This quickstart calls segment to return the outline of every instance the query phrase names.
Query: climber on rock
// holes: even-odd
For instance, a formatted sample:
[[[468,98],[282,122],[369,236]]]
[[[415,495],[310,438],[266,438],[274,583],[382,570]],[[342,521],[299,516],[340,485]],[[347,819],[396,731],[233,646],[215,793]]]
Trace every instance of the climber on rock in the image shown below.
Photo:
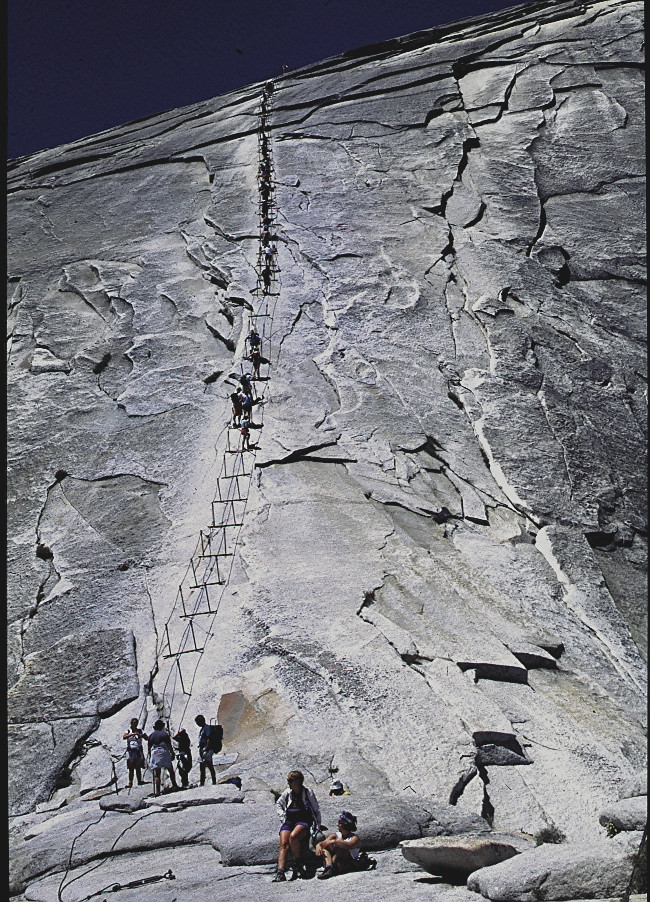
[[[255,347],[251,349],[250,355],[246,358],[252,363],[252,373],[251,377],[254,381],[260,378],[260,373],[261,353],[259,347]]]
[[[142,778],[142,770],[146,765],[143,745],[143,741],[147,741],[148,737],[138,726],[138,718],[132,718],[130,722],[130,728],[124,733],[123,738],[127,743],[127,766],[129,777],[129,789],[133,784],[134,771],[137,778],[138,784],[141,785],[145,782]]]
[[[154,724],[154,731],[148,736],[148,748],[153,779],[154,796],[160,795],[161,789],[161,774],[163,767],[169,773],[173,789],[178,789],[173,764],[174,753],[169,732],[165,728],[164,720],[159,719]]]
[[[216,774],[212,760],[214,751],[211,741],[211,726],[207,724],[204,716],[200,714],[195,717],[195,722],[200,728],[198,740],[200,775],[200,784],[202,787],[205,783],[206,769],[210,772],[212,780],[212,784],[216,785]]]
[[[304,786],[304,776],[300,770],[294,770],[289,773],[287,778],[288,788],[280,796],[275,807],[282,820],[280,831],[280,843],[277,870],[272,882],[286,881],[285,872],[288,855],[290,851],[294,860],[292,880],[304,875],[304,864],[302,860],[302,842],[308,839],[311,826],[318,830],[321,826],[321,818],[319,804],[313,792]]]
[[[253,326],[247,338],[248,343],[251,349],[260,348],[261,344],[261,338],[259,334]]]
[[[318,875],[318,879],[327,879],[334,876],[356,870],[360,852],[359,846],[360,838],[356,832],[357,826],[356,818],[348,811],[342,811],[338,819],[338,831],[331,834],[316,845],[315,854],[323,858],[325,862],[324,870]]]
[[[264,267],[262,271],[262,278],[264,287],[263,291],[264,296],[270,292],[271,284],[272,273],[270,265],[267,263]]]
[[[242,417],[249,421],[249,425],[252,425],[252,417],[253,399],[251,394],[244,394],[242,397]]]
[[[249,374],[241,374],[239,377],[241,388],[244,394],[252,396],[252,387],[251,380]]]
[[[250,451],[250,421],[246,415],[245,415],[241,422],[241,426],[240,431],[242,438],[242,451],[247,450],[245,451]]]
[[[235,428],[240,426],[242,411],[242,396],[237,390],[231,394],[230,397],[232,404],[232,427]]]

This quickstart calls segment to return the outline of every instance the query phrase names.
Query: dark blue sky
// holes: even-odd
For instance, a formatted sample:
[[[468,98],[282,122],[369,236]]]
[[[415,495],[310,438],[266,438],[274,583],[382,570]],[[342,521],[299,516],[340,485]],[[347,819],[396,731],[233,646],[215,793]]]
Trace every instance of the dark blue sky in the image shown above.
[[[348,50],[435,26],[521,4],[521,0],[8,0],[8,158],[12,158],[59,145],[146,116],[207,99],[278,74],[283,64],[295,69]]]

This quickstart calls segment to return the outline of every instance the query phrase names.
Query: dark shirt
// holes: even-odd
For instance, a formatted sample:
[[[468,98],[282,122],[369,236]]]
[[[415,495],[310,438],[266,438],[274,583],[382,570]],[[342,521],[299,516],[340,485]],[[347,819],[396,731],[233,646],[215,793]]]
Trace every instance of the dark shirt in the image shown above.
[[[163,730],[154,730],[149,736],[148,741],[149,747],[156,746],[164,746],[168,747],[171,745],[171,741],[169,733]]]

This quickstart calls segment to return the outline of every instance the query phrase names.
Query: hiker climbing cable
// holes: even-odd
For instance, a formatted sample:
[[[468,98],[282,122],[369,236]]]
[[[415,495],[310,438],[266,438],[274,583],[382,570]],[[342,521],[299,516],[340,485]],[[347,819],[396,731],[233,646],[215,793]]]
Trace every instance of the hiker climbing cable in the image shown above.
[[[339,815],[337,832],[331,834],[316,845],[315,854],[323,858],[325,863],[323,871],[318,875],[318,879],[327,879],[334,876],[356,870],[356,864],[360,855],[360,838],[356,832],[357,826],[356,818],[348,811],[344,811]]]
[[[253,326],[247,338],[247,340],[251,349],[260,348],[261,342],[261,338],[259,334]]]
[[[254,347],[251,351],[247,358],[252,363],[252,371],[251,378],[255,380],[259,379],[260,375],[261,353],[258,347]]]
[[[271,281],[272,273],[270,265],[267,262],[262,271],[262,276],[264,288],[263,289],[263,294],[265,295],[269,293],[271,286]]]
[[[138,784],[141,785],[145,782],[142,778],[142,770],[146,765],[143,745],[143,741],[147,741],[148,737],[138,726],[138,718],[132,718],[130,722],[130,728],[124,733],[123,738],[127,743],[127,766],[129,777],[128,787],[131,788],[133,784],[134,771],[137,778]]]
[[[239,376],[239,380],[243,393],[246,395],[252,396],[252,386],[251,382],[250,375],[244,373]]]
[[[192,767],[191,740],[185,729],[179,729],[173,737],[177,747],[177,764],[182,786],[186,788],[189,784],[189,773]]]
[[[289,851],[293,857],[293,873],[291,879],[295,880],[304,874],[304,864],[302,860],[302,841],[308,841],[311,826],[320,829],[321,819],[319,804],[313,791],[304,786],[304,776],[300,770],[294,770],[289,773],[287,778],[288,788],[278,798],[276,809],[282,820],[280,831],[280,843],[277,870],[272,882],[281,882],[286,880],[285,870]]]
[[[169,773],[173,789],[178,789],[173,764],[174,753],[169,732],[165,728],[164,720],[159,719],[154,724],[154,731],[148,736],[148,748],[153,779],[154,796],[160,795],[162,782],[162,770],[166,769]]]
[[[242,413],[242,396],[237,390],[229,395],[232,403],[232,427],[239,427]]]
[[[253,402],[252,394],[244,394],[242,397],[242,420],[241,424],[243,427],[243,419],[247,419],[251,426],[253,422],[252,414]]]
[[[240,431],[242,438],[242,450],[250,451],[250,420],[245,415],[241,422],[241,426]]]

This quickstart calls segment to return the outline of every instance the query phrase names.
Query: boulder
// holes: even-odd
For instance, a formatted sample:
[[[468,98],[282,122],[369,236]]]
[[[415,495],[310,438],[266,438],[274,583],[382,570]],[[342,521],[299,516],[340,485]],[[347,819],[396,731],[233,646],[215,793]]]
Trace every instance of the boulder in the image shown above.
[[[496,864],[512,857],[530,846],[531,841],[503,834],[484,833],[477,835],[427,837],[401,842],[400,847],[405,858],[417,864],[429,873],[443,876],[450,873],[468,875],[474,871]]]
[[[279,845],[279,834],[280,820],[274,812],[269,812],[252,817],[245,822],[218,833],[217,837],[213,839],[213,846],[219,850],[223,865],[232,866],[270,864],[277,860]]]
[[[647,770],[645,769],[637,773],[622,784],[619,799],[631,798],[637,796],[647,796],[647,783],[648,779]]]
[[[625,837],[591,843],[569,844],[565,845],[545,844],[495,865],[479,869],[470,875],[467,881],[468,888],[496,902],[543,902],[553,900],[603,898],[621,895],[628,886],[640,838],[640,834],[626,834]]]
[[[647,822],[648,809],[647,804],[647,795],[624,798],[606,807],[599,815],[599,823],[603,826],[610,824],[619,831],[635,831],[642,830]]]

